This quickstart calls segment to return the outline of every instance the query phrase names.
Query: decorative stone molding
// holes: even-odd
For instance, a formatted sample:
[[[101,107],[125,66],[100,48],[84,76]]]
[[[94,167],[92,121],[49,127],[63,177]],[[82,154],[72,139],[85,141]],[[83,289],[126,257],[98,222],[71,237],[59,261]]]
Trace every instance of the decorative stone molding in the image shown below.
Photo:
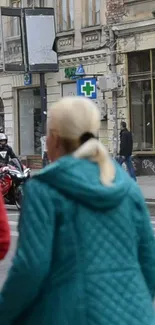
[[[56,35],[57,38],[67,37],[70,36],[74,36],[75,33],[74,30],[70,30],[68,31],[58,32]]]
[[[93,41],[99,41],[99,34],[95,33],[96,34],[88,35],[90,34],[84,36],[86,37],[83,39],[85,44]]]
[[[78,66],[80,64],[86,65],[87,64],[94,64],[100,62],[106,62],[106,53],[93,54],[93,53],[86,56],[84,55],[79,57],[76,53],[76,56],[73,58],[68,58],[66,55],[66,59],[59,57],[59,64],[61,67],[74,66],[72,65]]]
[[[148,32],[153,31],[155,30],[155,19],[147,19],[149,20],[134,21],[118,24],[117,24],[111,28],[118,37],[122,37],[132,35],[138,33],[144,33]]]
[[[124,0],[124,4],[131,5],[138,4],[142,4],[140,3],[147,1],[145,0]],[[146,0],[150,2],[154,0]]]
[[[15,62],[22,62],[22,52],[21,41],[20,37],[10,37],[6,39],[5,48],[5,54],[4,52],[5,57],[5,61],[6,63]],[[2,53],[2,49],[0,49],[0,65],[1,65],[3,60]]]
[[[96,31],[101,31],[102,29],[102,27],[97,25],[98,26],[86,27],[81,29],[81,31],[82,35],[84,33],[90,33]]]
[[[97,30],[95,31],[96,30],[89,32],[83,32],[82,35],[82,46],[84,49],[97,47],[100,45],[101,39],[101,30]]]
[[[65,39],[60,39],[58,43],[59,47],[62,47],[72,45],[73,42],[71,41],[73,41],[72,38],[63,38]]]
[[[62,37],[57,40],[57,46],[59,54],[61,52],[74,50],[74,38],[73,36],[70,36],[66,37]]]

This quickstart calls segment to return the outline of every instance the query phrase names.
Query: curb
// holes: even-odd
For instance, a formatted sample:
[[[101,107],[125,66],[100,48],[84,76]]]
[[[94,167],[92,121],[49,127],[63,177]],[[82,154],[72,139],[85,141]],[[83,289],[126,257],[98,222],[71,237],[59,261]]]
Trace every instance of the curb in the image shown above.
[[[149,210],[151,216],[155,216],[155,200],[147,200],[146,198],[146,203]]]

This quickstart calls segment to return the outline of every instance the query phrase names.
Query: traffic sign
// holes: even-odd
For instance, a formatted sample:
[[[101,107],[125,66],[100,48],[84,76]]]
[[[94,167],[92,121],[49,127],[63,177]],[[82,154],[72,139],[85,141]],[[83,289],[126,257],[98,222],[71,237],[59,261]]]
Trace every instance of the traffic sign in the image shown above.
[[[24,76],[24,85],[26,86],[31,85],[32,81],[32,75],[30,73],[26,73]]]
[[[82,96],[92,99],[96,99],[97,97],[97,91],[96,82],[96,78],[83,78],[85,79],[81,79],[77,80],[77,94],[78,96]]]
[[[85,71],[82,64],[76,69],[76,76],[84,76],[85,75]]]

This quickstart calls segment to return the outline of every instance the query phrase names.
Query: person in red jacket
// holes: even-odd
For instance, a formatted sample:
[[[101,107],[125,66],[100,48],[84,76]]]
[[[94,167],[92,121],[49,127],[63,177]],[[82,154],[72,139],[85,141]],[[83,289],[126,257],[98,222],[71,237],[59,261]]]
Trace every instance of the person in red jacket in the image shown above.
[[[2,195],[0,190],[0,260],[4,259],[9,249],[10,243],[10,229],[9,225],[6,211]]]

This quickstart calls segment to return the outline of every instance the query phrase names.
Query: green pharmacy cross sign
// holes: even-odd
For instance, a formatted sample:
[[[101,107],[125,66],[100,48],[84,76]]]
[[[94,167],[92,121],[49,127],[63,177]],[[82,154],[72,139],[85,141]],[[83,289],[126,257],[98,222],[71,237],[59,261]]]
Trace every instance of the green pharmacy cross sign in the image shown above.
[[[86,79],[81,79],[77,80],[77,94],[78,96],[82,96],[92,99],[96,99],[97,95],[96,86],[96,78],[84,78]]]
[[[91,82],[90,81],[86,81],[84,85],[80,88],[82,88],[82,94],[83,92],[85,96],[88,97],[92,96],[92,93],[95,92],[95,86],[91,84]]]

